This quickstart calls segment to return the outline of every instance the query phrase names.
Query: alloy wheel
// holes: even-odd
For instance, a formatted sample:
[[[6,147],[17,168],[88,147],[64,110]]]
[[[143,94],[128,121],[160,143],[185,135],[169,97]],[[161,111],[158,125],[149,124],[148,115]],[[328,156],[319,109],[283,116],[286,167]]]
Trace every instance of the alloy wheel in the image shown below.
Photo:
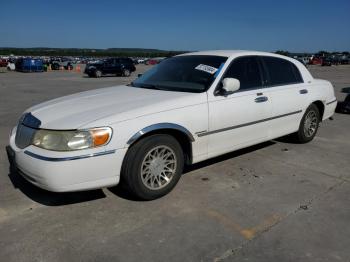
[[[317,129],[318,120],[317,115],[315,111],[309,111],[305,118],[304,123],[304,134],[306,137],[310,137],[314,135]]]
[[[170,147],[163,145],[152,148],[146,155],[142,163],[141,168],[141,175],[142,183],[148,188],[152,190],[158,190],[163,188],[168,185],[171,181],[176,171],[177,165],[177,161],[175,153]]]

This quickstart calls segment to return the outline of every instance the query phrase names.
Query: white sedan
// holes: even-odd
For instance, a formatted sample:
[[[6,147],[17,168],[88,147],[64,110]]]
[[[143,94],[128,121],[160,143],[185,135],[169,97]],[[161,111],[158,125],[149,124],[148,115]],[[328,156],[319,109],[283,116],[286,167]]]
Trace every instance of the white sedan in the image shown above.
[[[127,86],[117,86],[80,93],[60,98],[37,105],[25,111],[18,124],[11,132],[7,150],[10,161],[24,178],[41,188],[57,192],[85,190],[112,186],[122,182],[136,197],[143,199],[153,199],[163,196],[172,190],[180,178],[185,164],[193,164],[232,151],[290,134],[297,142],[304,143],[311,141],[316,134],[320,122],[332,117],[337,103],[331,83],[327,81],[313,78],[304,65],[294,59],[270,53],[247,51],[207,51],[185,54],[166,59],[151,69]]]

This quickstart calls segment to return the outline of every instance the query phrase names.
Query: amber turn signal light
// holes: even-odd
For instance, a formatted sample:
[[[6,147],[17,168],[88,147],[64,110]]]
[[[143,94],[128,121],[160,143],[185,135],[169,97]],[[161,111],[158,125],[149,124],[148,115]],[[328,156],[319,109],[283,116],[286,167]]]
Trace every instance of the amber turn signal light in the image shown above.
[[[103,129],[96,129],[91,131],[90,130],[93,141],[93,143],[94,147],[103,145],[107,143],[109,141],[111,133],[109,130]]]

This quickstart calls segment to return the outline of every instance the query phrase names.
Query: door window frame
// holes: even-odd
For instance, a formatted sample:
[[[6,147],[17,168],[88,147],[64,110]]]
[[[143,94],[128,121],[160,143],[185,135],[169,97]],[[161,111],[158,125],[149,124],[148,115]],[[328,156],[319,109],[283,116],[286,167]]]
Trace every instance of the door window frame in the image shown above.
[[[300,84],[306,83],[305,82],[301,73],[297,66],[292,62],[286,59],[285,59],[278,57],[263,55],[260,56],[258,56],[258,60],[259,60],[262,67],[263,67],[263,71],[265,76],[265,79],[264,84],[265,88],[270,88],[275,87],[286,86]],[[272,85],[271,82],[271,78],[269,69],[264,60],[264,57],[269,58],[274,58],[279,60],[283,60],[292,65],[294,73],[295,73],[299,74],[301,81],[299,82],[293,82],[278,84]]]
[[[259,72],[261,80],[261,86],[254,87],[246,89],[240,89],[229,95],[245,92],[248,91],[257,90],[267,87],[265,86],[267,81],[265,69],[262,64],[261,60],[258,55],[242,55],[244,56],[239,56],[233,59],[227,67],[220,78],[214,90],[213,95],[216,96],[223,96],[218,92],[222,87],[222,80],[225,78],[226,74],[233,64],[234,63],[238,60],[244,58],[255,58],[259,68]]]

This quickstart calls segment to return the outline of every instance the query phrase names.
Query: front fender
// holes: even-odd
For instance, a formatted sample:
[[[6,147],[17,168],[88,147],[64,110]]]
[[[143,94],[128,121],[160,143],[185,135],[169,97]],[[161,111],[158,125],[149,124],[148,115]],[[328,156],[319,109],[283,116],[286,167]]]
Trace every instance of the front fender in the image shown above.
[[[177,130],[185,134],[189,139],[192,143],[194,140],[194,138],[190,131],[184,127],[180,125],[172,123],[157,123],[159,124],[154,124],[146,127],[134,134],[127,142],[128,146],[132,144],[142,136],[150,132],[152,132],[156,130],[167,129],[173,130]]]

